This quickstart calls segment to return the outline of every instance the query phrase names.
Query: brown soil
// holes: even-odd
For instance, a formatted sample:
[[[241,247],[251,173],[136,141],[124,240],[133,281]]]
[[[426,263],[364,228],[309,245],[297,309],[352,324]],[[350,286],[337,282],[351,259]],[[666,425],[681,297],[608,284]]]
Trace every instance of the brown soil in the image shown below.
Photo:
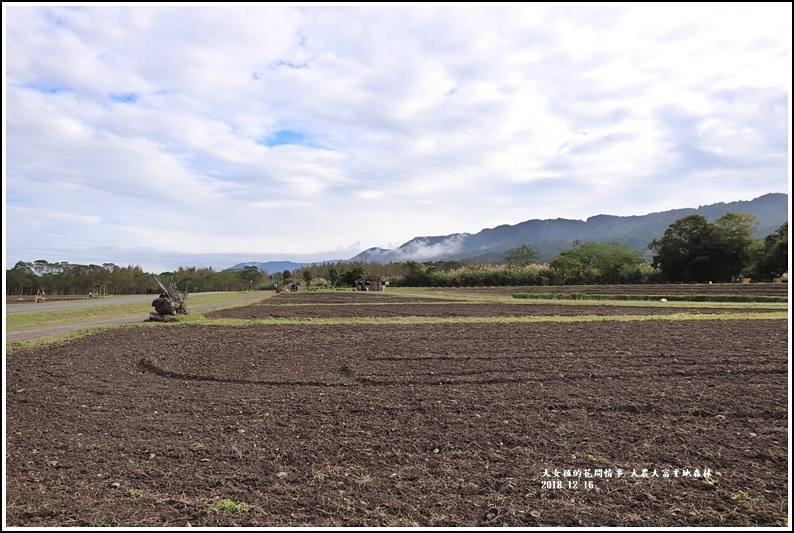
[[[556,294],[576,293],[587,294],[637,294],[666,296],[673,295],[693,295],[697,294],[714,295],[747,295],[788,297],[788,283],[752,283],[748,284],[738,283],[693,283],[679,284],[638,284],[612,285],[516,286],[478,287],[446,288],[433,288],[440,294],[453,293],[461,291],[491,294],[537,293]]]
[[[766,309],[748,307],[726,308],[699,307],[695,308],[677,307],[671,303],[669,307],[594,305],[578,305],[571,303],[560,305],[539,304],[529,301],[513,303],[461,303],[457,300],[443,300],[439,298],[425,298],[413,299],[399,296],[371,295],[359,292],[343,294],[325,293],[278,294],[261,303],[209,312],[205,315],[209,318],[227,318],[249,320],[273,318],[343,318],[366,317],[434,317],[443,318],[466,317],[569,316],[667,315],[674,314],[705,314],[770,312]]]
[[[786,320],[653,321],[508,324],[324,325],[313,324],[239,327],[149,324],[106,331],[58,345],[12,351],[7,357],[6,501],[8,526],[382,526],[780,526],[788,513],[788,325]]]

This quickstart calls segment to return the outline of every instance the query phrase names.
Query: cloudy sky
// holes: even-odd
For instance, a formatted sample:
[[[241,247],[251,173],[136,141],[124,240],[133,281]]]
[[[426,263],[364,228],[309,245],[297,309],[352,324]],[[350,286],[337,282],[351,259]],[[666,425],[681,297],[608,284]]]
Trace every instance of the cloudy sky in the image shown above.
[[[792,4],[626,4],[620,5],[512,4],[301,6],[285,4],[68,7],[4,3],[4,248],[6,269],[21,261],[137,265],[153,273],[188,266],[225,268],[244,261],[345,259],[369,247],[394,248],[414,237],[467,232],[534,219],[560,218],[583,219],[597,214],[632,215],[755,198],[769,192],[790,192],[789,150]]]

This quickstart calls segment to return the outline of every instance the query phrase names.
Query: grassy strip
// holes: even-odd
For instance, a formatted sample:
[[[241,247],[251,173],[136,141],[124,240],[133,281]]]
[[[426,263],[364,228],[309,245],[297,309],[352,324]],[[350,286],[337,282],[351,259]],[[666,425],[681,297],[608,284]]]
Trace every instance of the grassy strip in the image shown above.
[[[436,300],[446,300],[459,303],[486,303],[497,302],[524,305],[537,304],[572,305],[652,306],[670,305],[674,303],[676,307],[712,307],[718,303],[727,308],[739,308],[743,307],[771,309],[787,309],[788,297],[770,297],[759,296],[759,302],[750,301],[755,297],[747,295],[730,295],[721,302],[718,295],[702,295],[710,298],[691,298],[686,295],[649,295],[613,294],[605,295],[582,293],[525,293],[473,292],[464,290],[440,292],[429,289],[419,292],[414,288],[396,288],[390,290],[390,295],[397,296],[425,298]],[[664,297],[669,301],[663,304],[659,301]],[[765,298],[777,298],[779,301],[769,300]]]
[[[674,301],[697,302],[740,302],[763,303],[788,303],[788,297],[780,296],[748,295],[718,295],[698,294],[676,295],[625,294],[596,294],[574,293],[516,293],[511,296],[518,299],[576,300],[642,301],[659,301],[663,298],[670,302]]]
[[[73,309],[56,309],[50,308],[45,311],[36,311],[6,314],[6,333],[31,330],[125,318],[135,316],[147,317],[153,310],[151,302],[139,302],[141,303],[95,305]],[[227,301],[231,307],[236,299],[238,300],[247,293],[234,292],[232,293],[188,296],[188,308],[209,305],[221,304]],[[262,298],[267,297],[270,293],[264,293]]]
[[[562,307],[568,306],[593,307],[673,308],[680,309],[752,309],[775,310],[788,310],[788,303],[766,303],[686,302],[688,301],[662,303],[658,300],[648,301],[635,301],[551,300],[532,299],[528,300],[517,300],[510,297],[491,298],[475,298],[439,301],[428,299],[428,301],[382,302],[308,303],[277,303],[278,308],[345,307],[352,308],[364,306],[371,307],[407,306],[420,305],[471,305],[498,304],[516,306],[529,306],[552,305]]]
[[[101,305],[76,309],[53,309],[45,311],[36,311],[8,314],[6,316],[6,333],[54,327],[122,318],[138,315],[147,316],[152,310],[151,303],[142,302],[133,304]]]
[[[362,317],[340,318],[273,318],[253,320],[233,319],[209,319],[200,314],[193,314],[181,317],[181,321],[173,323],[145,322],[120,326],[98,326],[74,331],[64,335],[29,341],[6,343],[6,349],[8,353],[18,350],[46,346],[80,338],[102,331],[118,327],[180,327],[186,325],[203,325],[229,327],[298,325],[357,325],[451,324],[470,323],[540,323],[559,322],[566,323],[589,322],[631,322],[657,320],[670,321],[701,320],[775,320],[788,319],[788,312],[778,312],[763,313],[697,314],[684,313],[669,315],[623,315],[611,316],[593,315],[567,316],[553,315],[547,316],[499,317]]]
[[[378,317],[312,318],[270,318],[250,320],[240,319],[209,319],[198,315],[190,317],[181,323],[224,326],[293,325],[297,324],[320,325],[351,325],[355,324],[374,325],[405,324],[440,324],[463,323],[533,323],[556,322],[618,322],[660,320],[671,321],[694,320],[755,320],[788,319],[788,312],[773,311],[768,313],[724,313],[716,314],[702,313],[698,314],[684,313],[660,315],[619,315],[613,316],[593,315],[565,316],[558,315],[538,316],[519,316],[471,317]]]
[[[22,349],[28,349],[40,347],[45,347],[82,338],[104,331],[122,327],[156,327],[163,323],[147,322],[140,322],[142,323],[131,324],[120,326],[98,326],[88,327],[84,329],[74,330],[66,334],[27,341],[19,342],[10,342],[6,343],[6,352],[10,354],[15,351]]]

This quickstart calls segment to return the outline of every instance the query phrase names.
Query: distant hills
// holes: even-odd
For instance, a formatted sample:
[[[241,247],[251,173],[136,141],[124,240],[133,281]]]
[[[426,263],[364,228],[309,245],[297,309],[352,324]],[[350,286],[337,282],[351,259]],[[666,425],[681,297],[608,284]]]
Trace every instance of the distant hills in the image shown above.
[[[241,270],[247,266],[257,266],[260,270],[265,272],[269,275],[287,270],[292,271],[306,266],[310,266],[313,264],[322,263],[322,261],[310,263],[300,263],[289,261],[270,261],[268,262],[251,262],[239,263],[229,268],[232,270]],[[332,261],[326,261],[326,263],[332,262],[334,263],[339,261],[337,259]]]
[[[634,216],[595,215],[584,221],[568,219],[533,219],[513,225],[505,225],[484,229],[475,234],[459,233],[442,236],[429,236],[417,237],[394,249],[370,248],[343,262],[401,262],[412,260],[419,262],[432,261],[487,261],[500,262],[505,251],[523,244],[529,244],[540,253],[540,262],[547,262],[555,256],[573,247],[575,241],[617,242],[628,245],[650,259],[650,251],[646,248],[653,239],[661,238],[672,222],[692,214],[703,215],[710,223],[729,212],[755,215],[760,222],[754,237],[761,238],[774,232],[788,219],[788,195],[783,193],[770,193],[749,201],[724,202],[693,208],[685,208]],[[249,265],[255,265],[270,274],[318,263],[296,263],[288,261],[273,261],[261,263],[241,263],[230,268],[241,269]]]
[[[650,258],[650,253],[647,247],[652,240],[660,238],[672,223],[679,219],[692,214],[699,214],[711,222],[729,212],[754,214],[759,220],[755,238],[760,238],[772,233],[788,220],[788,194],[770,193],[749,201],[740,201],[728,203],[717,203],[696,208],[685,208],[636,216],[596,215],[584,221],[567,219],[528,220],[514,225],[506,225],[485,229],[475,234],[463,233],[430,237],[417,237],[394,249],[369,248],[354,257],[349,261],[398,262],[409,260],[422,261],[500,261],[504,252],[522,244],[528,244],[538,251],[542,262],[546,262],[558,254],[570,249],[575,241],[618,242],[629,246]]]

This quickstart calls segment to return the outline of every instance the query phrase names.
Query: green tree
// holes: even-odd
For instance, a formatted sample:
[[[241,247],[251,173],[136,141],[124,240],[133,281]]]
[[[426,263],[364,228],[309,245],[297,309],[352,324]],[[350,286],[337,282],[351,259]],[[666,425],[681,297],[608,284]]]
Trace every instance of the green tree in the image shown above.
[[[671,224],[660,239],[656,239],[648,245],[653,254],[652,266],[660,269],[667,280],[677,282],[730,281],[748,266],[753,243],[752,236],[758,220],[752,215],[728,213],[710,225],[702,215],[689,215],[678,220]]]
[[[252,288],[258,284],[262,280],[263,274],[261,270],[257,266],[253,265],[247,265],[241,270],[240,275],[241,279],[247,284],[248,288]]]
[[[559,283],[566,284],[581,282],[583,277],[584,270],[584,266],[580,260],[565,252],[554,257],[550,262],[549,266]]]
[[[426,286],[430,284],[430,273],[436,268],[431,265],[419,263],[413,260],[408,260],[403,264],[404,278],[404,284],[407,286]]]
[[[655,239],[649,244],[649,248],[654,254],[652,258],[652,266],[660,269],[668,281],[699,281],[710,278],[710,263],[711,259],[708,254],[713,247],[714,235],[713,228],[703,216],[693,214],[677,220],[670,225],[661,239]]]
[[[788,221],[786,221],[773,233],[767,236],[760,242],[758,242],[758,250],[750,272],[753,278],[764,280],[776,277],[781,277],[784,273],[788,272],[789,265],[788,242]]]
[[[715,248],[712,255],[715,259],[712,268],[714,279],[725,281],[730,281],[733,277],[742,275],[742,271],[750,265],[752,258],[752,253],[754,240],[753,235],[759,223],[754,214],[744,214],[728,213],[713,222],[716,237]]]
[[[342,279],[343,283],[349,286],[355,286],[355,282],[362,277],[367,274],[366,268],[362,265],[356,265],[351,271],[347,271],[343,274]]]
[[[328,277],[330,282],[333,287],[337,287],[337,286],[341,279],[341,275],[337,268],[333,265],[328,267]]]
[[[643,256],[626,244],[614,243],[597,243],[599,251],[596,259],[595,266],[598,270],[602,282],[609,283],[623,283],[639,281],[642,276],[641,271],[641,266],[648,264]]]
[[[306,282],[307,286],[307,289],[310,288],[312,279],[314,279],[314,273],[310,270],[308,269],[303,272],[303,277]]]
[[[34,289],[38,284],[38,278],[34,271],[32,263],[19,261],[12,269],[6,271],[6,287],[7,295],[13,289],[15,294],[21,295],[26,294],[32,294],[36,291]]]
[[[549,265],[552,271],[562,283],[624,283],[637,281],[641,275],[640,267],[647,262],[640,254],[627,245],[615,242],[607,243],[602,243],[590,241],[579,245],[554,257]]]
[[[539,254],[530,244],[522,244],[506,251],[505,251],[502,257],[504,262],[510,267],[524,267],[537,262]]]

